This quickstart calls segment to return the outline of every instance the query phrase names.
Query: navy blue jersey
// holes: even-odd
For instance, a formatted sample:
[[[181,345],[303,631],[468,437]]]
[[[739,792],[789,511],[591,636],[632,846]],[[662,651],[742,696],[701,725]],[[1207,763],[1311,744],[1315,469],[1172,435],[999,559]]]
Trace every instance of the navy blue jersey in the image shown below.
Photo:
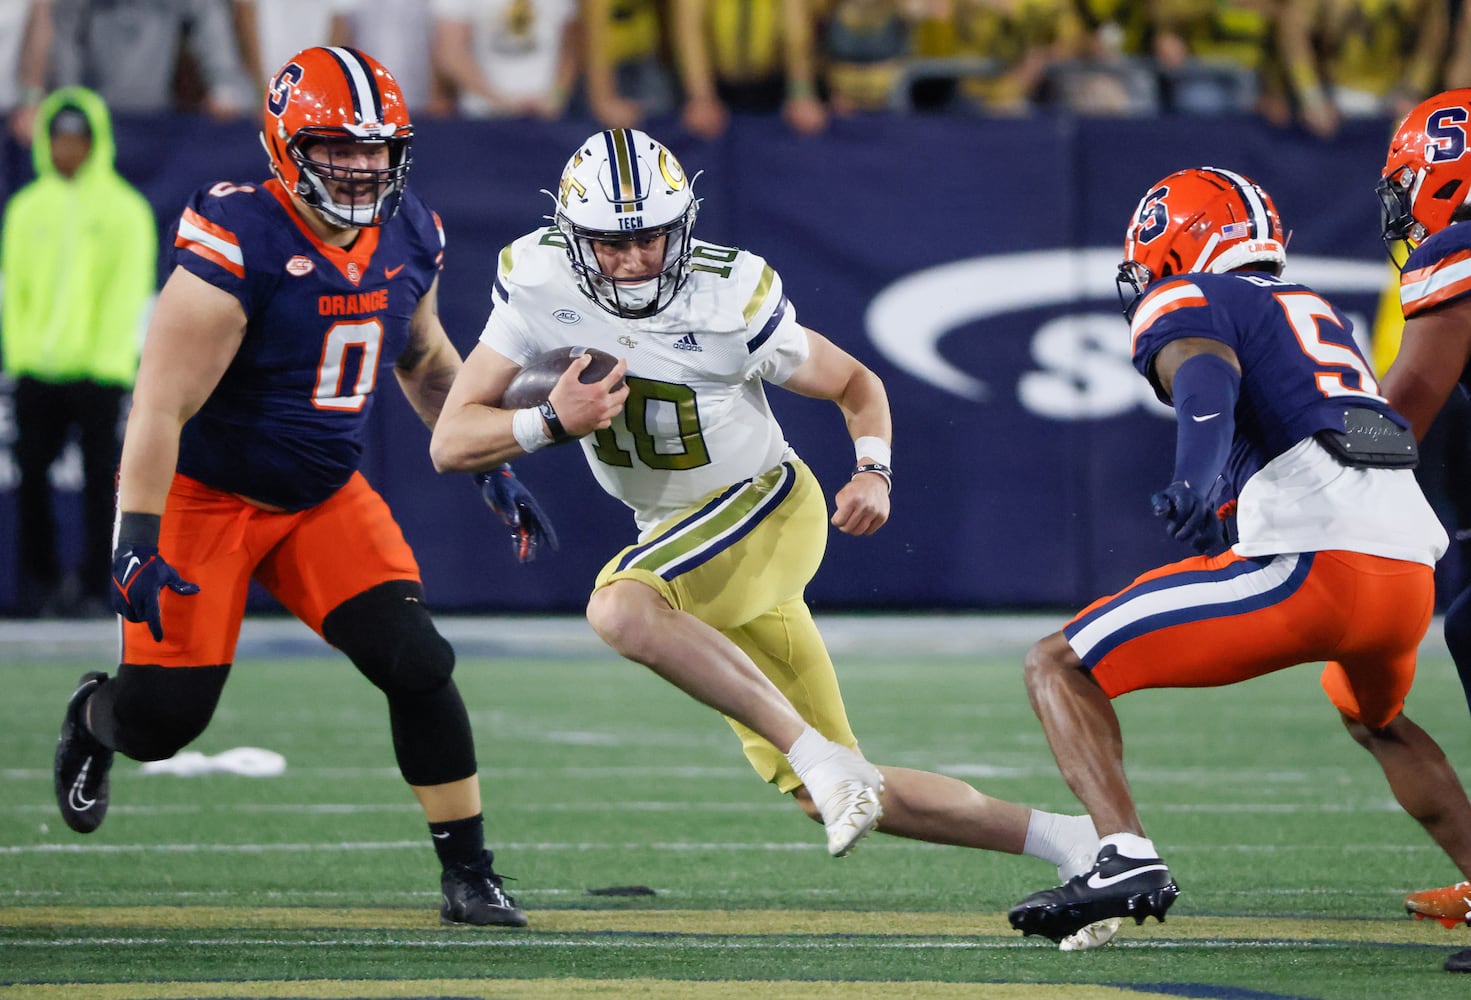
[[[316,505],[340,488],[359,466],[373,393],[407,345],[410,317],[435,278],[443,256],[444,235],[437,216],[415,195],[406,192],[399,213],[384,226],[362,230],[350,250],[329,246],[315,237],[296,213],[279,181],[256,185],[217,184],[195,192],[179,220],[173,242],[172,262],[236,297],[248,317],[244,340],[216,388],[181,433],[178,471],[212,487],[295,511]]]
[[[1401,301],[1405,319],[1410,318],[1471,296],[1471,225],[1455,224],[1432,235],[1411,253],[1401,273]],[[1471,391],[1471,361],[1458,377],[1463,386]]]
[[[1162,347],[1179,338],[1208,338],[1232,348],[1241,366],[1241,389],[1235,412],[1235,435],[1224,475],[1230,496],[1236,496],[1251,475],[1294,444],[1322,430],[1344,430],[1345,407],[1365,407],[1387,414],[1399,427],[1409,426],[1385,401],[1365,359],[1353,339],[1351,322],[1337,309],[1310,288],[1259,272],[1192,273],[1157,282],[1140,303],[1131,325],[1134,366],[1153,383],[1160,398],[1169,403],[1155,376],[1155,360]]]

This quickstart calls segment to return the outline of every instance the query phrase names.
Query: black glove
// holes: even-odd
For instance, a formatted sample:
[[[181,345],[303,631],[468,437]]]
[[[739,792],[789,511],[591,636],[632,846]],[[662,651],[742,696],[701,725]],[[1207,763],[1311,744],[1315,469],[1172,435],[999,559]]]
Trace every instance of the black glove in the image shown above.
[[[1198,553],[1205,553],[1220,546],[1225,540],[1224,527],[1207,498],[1183,482],[1175,482],[1150,497],[1154,513],[1167,521],[1167,533],[1176,540],[1189,543]]]
[[[519,562],[525,563],[534,560],[538,546],[545,545],[555,551],[558,547],[557,536],[547,516],[530,492],[514,474],[509,464],[504,464],[496,468],[475,474],[474,478],[485,502],[512,531],[513,550]]]
[[[181,595],[193,595],[201,590],[197,584],[183,580],[161,556],[156,545],[136,544],[119,545],[113,554],[110,600],[113,610],[130,622],[146,622],[155,642],[162,641],[163,634],[159,596],[165,587]]]

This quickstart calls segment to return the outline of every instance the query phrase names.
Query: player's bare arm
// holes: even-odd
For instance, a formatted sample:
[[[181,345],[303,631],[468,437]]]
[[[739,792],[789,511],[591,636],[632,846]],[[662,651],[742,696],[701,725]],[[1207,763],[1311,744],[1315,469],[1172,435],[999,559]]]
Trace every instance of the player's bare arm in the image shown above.
[[[890,443],[892,436],[892,420],[886,392],[879,377],[856,359],[816,331],[807,328],[809,356],[782,385],[786,388],[805,396],[834,401],[842,411],[851,437],[856,441],[867,437]],[[837,494],[831,523],[846,534],[872,535],[887,521],[890,510],[890,481],[886,476],[874,473],[861,473],[853,476]],[[870,464],[879,456],[858,456],[858,464]]]
[[[243,340],[247,319],[238,299],[182,268],[176,268],[164,285],[151,316],[142,355],[123,447],[119,480],[119,510],[161,515],[174,475],[182,426],[199,410],[225,372]]]
[[[1410,421],[1416,439],[1421,441],[1471,359],[1471,303],[1461,301],[1436,310],[1419,314],[1406,321],[1400,348],[1395,360],[1380,382],[1381,392],[1395,409]]]
[[[438,473],[481,471],[524,454],[512,431],[513,413],[495,406],[519,367],[508,358],[482,344],[477,344],[465,359],[450,389],[433,431],[430,446],[431,460]]]
[[[1190,358],[1202,354],[1214,355],[1226,361],[1240,373],[1240,363],[1234,351],[1228,346],[1218,341],[1208,338],[1185,337],[1172,341],[1160,350],[1154,364],[1155,379],[1167,396],[1171,395],[1175,375],[1183,363]]]
[[[440,321],[437,303],[438,278],[436,278],[418,304],[410,320],[408,344],[395,363],[395,374],[406,397],[426,426],[432,429],[439,418],[451,387],[461,366],[461,360],[458,351],[448,337]]]

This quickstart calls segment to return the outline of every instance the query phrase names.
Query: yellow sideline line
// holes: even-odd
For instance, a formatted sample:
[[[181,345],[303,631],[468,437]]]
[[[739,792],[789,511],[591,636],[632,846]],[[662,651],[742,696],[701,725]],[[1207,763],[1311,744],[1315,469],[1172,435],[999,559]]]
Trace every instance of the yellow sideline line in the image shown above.
[[[3,1000],[74,1000],[81,995],[91,1000],[161,1000],[186,995],[191,998],[268,998],[316,1000],[328,998],[381,998],[470,997],[500,1000],[593,997],[638,997],[647,1000],[749,1000],[754,995],[766,1000],[851,1000],[855,997],[897,997],[948,1000],[1143,1000],[1172,996],[1145,990],[1090,985],[951,983],[921,981],[883,982],[706,981],[642,979],[610,980],[568,979],[533,980],[455,979],[378,981],[350,980],[219,982],[164,982],[133,984],[70,984],[0,987]]]
[[[193,930],[217,929],[334,930],[390,929],[463,934],[592,933],[739,935],[894,935],[1018,937],[1002,915],[931,912],[785,910],[538,910],[532,913],[530,930],[442,928],[431,909],[183,906],[84,907],[0,906],[0,928],[39,931],[70,929],[140,929]],[[1140,928],[1126,923],[1120,939],[1157,940],[1238,940],[1361,941],[1375,943],[1469,946],[1471,938],[1459,928],[1449,932],[1433,922],[1402,918],[1354,919],[1173,916],[1163,926],[1151,920]]]

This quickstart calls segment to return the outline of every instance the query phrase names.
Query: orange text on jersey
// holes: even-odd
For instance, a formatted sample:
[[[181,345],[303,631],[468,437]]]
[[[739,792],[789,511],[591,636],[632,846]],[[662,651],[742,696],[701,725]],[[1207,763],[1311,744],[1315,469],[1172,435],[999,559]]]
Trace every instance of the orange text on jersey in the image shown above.
[[[377,290],[346,295],[322,295],[318,299],[319,314],[323,316],[333,316],[350,315],[374,312],[386,309],[388,305],[388,288],[382,288]]]

